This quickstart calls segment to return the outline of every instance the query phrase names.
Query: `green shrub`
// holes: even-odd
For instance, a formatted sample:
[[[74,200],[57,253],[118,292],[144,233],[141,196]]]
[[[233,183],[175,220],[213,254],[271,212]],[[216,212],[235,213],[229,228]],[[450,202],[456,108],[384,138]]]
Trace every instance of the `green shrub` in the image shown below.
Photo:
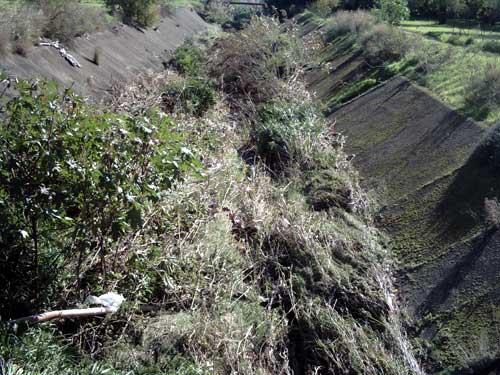
[[[0,217],[2,224],[0,231],[0,283],[5,286],[0,292],[0,308],[4,315],[27,313],[18,309],[40,306],[45,301],[58,302],[58,285],[65,280],[76,286],[74,282],[87,276],[87,281],[94,280],[96,284],[87,286],[97,288],[105,281],[107,272],[112,272],[106,264],[105,257],[114,241],[142,226],[142,211],[151,202],[158,200],[175,181],[183,178],[185,172],[196,167],[195,159],[178,134],[172,131],[170,120],[155,114],[140,118],[93,113],[80,99],[67,92],[62,98],[58,93],[55,84],[20,82],[15,89],[20,94],[8,102],[4,108],[4,118],[0,125]],[[83,269],[83,262],[91,254],[100,256],[101,266],[97,269]],[[43,289],[44,301],[39,299],[39,291]],[[89,276],[97,273],[100,277]]]
[[[233,28],[237,30],[241,30],[245,27],[250,23],[252,17],[258,15],[259,13],[258,7],[240,6],[236,5],[231,7],[231,19],[230,24]]]
[[[172,113],[179,110],[185,113],[197,116],[201,116],[216,103],[216,95],[214,87],[212,83],[204,79],[192,78],[188,79],[173,83],[166,87],[162,96],[163,100],[163,104],[166,111]]]
[[[202,68],[205,60],[202,50],[194,45],[190,42],[186,42],[180,47],[176,50],[172,61],[174,66],[180,73],[191,76],[198,76],[202,72]]]
[[[464,42],[464,45],[467,46],[472,45],[474,42],[475,41],[473,37],[467,37]]]
[[[275,172],[282,172],[290,163],[302,163],[306,159],[312,145],[312,140],[318,137],[324,127],[323,123],[317,109],[309,104],[298,105],[281,102],[277,102],[264,105],[258,112],[257,123],[254,130],[253,141],[255,144],[257,154],[270,169]]]
[[[428,31],[430,32],[426,32],[425,35],[431,37],[429,38],[437,39],[441,39],[439,38],[443,35],[442,34],[441,32],[432,31]]]
[[[483,51],[497,54],[500,54],[500,41],[493,40],[485,42],[482,46],[482,49]]]
[[[408,18],[410,13],[407,0],[377,0],[377,6],[376,13],[380,19],[389,23],[389,24],[396,25],[400,24],[400,22]]]
[[[17,39],[19,40],[15,40],[12,44],[12,52],[21,56],[26,57],[31,49],[32,49],[32,45],[30,41],[26,39]]]
[[[22,4],[22,6],[7,10],[2,14],[3,18],[1,27],[6,39],[8,35],[10,48],[12,52],[17,53],[24,56],[34,43],[42,34],[42,30],[46,20],[44,16],[36,6],[28,4]]]
[[[225,2],[220,0],[211,0],[205,8],[204,15],[205,20],[211,23],[215,23],[220,25],[225,29],[232,29],[241,30],[249,23],[252,17],[261,13],[259,7],[244,6],[238,5],[229,5]]]
[[[41,36],[65,43],[69,42],[74,38],[98,30],[107,24],[107,19],[103,11],[95,7],[83,4],[76,0],[46,0],[28,3],[6,10],[1,14],[4,18],[0,30],[0,49],[8,45],[16,53],[24,55]]]
[[[224,1],[218,0],[211,0],[205,8],[204,15],[205,20],[210,23],[215,23],[220,25],[224,27],[230,24],[232,19],[230,9]]]
[[[462,43],[462,40],[459,35],[455,34],[454,34],[450,36],[446,39],[446,40],[447,43],[458,46],[464,45]]]
[[[314,13],[322,17],[325,17],[330,15],[339,5],[339,1],[337,0],[314,0],[308,7],[309,10]]]
[[[477,112],[480,117],[483,117],[500,105],[500,68],[497,64],[489,63],[482,70],[472,76],[466,87],[465,103],[472,112]]]
[[[467,46],[473,44],[474,40],[471,36],[466,38],[461,36],[457,34],[454,34],[443,40],[443,41],[450,44],[457,46]]]
[[[158,20],[159,16],[158,0],[105,0],[106,6],[112,11],[121,13],[124,22],[129,23],[136,23],[142,26],[151,26]]]

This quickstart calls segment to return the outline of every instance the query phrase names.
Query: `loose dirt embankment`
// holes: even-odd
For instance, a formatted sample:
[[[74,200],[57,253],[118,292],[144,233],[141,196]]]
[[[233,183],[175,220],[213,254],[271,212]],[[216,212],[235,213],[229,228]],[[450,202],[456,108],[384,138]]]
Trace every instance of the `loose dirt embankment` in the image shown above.
[[[81,64],[81,68],[73,67],[65,60],[55,48],[49,47],[35,47],[28,53],[27,57],[13,54],[0,58],[0,70],[12,77],[30,78],[35,77],[42,77],[56,81],[65,87],[72,87],[78,93],[96,98],[104,98],[113,84],[132,80],[139,74],[151,71],[158,71],[163,69],[172,51],[190,37],[206,29],[207,25],[192,8],[178,8],[160,22],[154,29],[140,30],[131,26],[121,25],[115,26],[112,30],[108,30],[75,39],[68,50]],[[99,65],[92,63],[96,47],[101,50]]]
[[[485,224],[484,200],[498,195],[500,184],[475,151],[486,131],[481,125],[467,119],[435,98],[425,90],[399,76],[349,102],[330,115],[331,119],[337,121],[337,128],[348,137],[346,144],[347,151],[356,155],[354,161],[364,179],[365,186],[376,190],[383,206],[378,224],[390,234],[394,251],[400,264],[398,271],[402,297],[416,321],[421,336],[431,341],[430,354],[434,363],[433,373],[445,368],[459,374],[469,368],[479,372],[488,369],[500,349],[500,291],[497,286],[500,282],[500,234],[494,229],[487,228]],[[363,78],[359,53],[351,52],[340,54],[331,61],[330,72],[315,73],[311,75],[311,90],[324,100],[342,85]]]

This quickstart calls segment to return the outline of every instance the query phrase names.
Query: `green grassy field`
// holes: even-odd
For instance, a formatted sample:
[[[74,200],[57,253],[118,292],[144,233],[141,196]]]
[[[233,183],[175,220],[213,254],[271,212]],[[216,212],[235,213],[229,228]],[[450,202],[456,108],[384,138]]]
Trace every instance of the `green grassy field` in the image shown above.
[[[436,21],[411,20],[402,22],[401,29],[427,37],[418,42],[421,44],[416,53],[411,53],[400,60],[391,64],[391,68],[397,71],[402,67],[401,73],[415,80],[421,85],[426,87],[446,103],[477,120],[482,121],[486,124],[492,124],[500,119],[500,108],[496,108],[488,113],[468,106],[465,99],[468,92],[468,85],[472,78],[480,74],[490,66],[500,66],[500,27],[482,30],[477,25],[457,21],[446,25],[441,25]],[[429,73],[423,76],[415,71],[409,62],[415,59],[429,58],[431,61],[433,56],[442,56]],[[488,44],[498,46],[498,51],[490,52],[487,48]]]
[[[406,30],[432,36],[453,35],[472,37],[477,40],[500,40],[500,26],[493,28],[485,29],[481,29],[479,24],[475,23],[455,21],[448,24],[440,24],[434,20],[410,20],[402,22],[401,27]]]
[[[479,74],[489,66],[500,66],[500,55],[482,51],[480,46],[472,44],[466,47],[456,46],[441,42],[432,40],[423,40],[422,50],[430,54],[434,53],[443,55],[443,62],[431,70],[427,75],[423,76],[419,75],[408,63],[414,56],[410,55],[396,62],[389,65],[396,70],[403,66],[407,66],[406,70],[400,72],[415,80],[420,84],[426,87],[446,103],[472,117],[488,124],[492,124],[500,119],[500,107],[486,114],[477,112],[472,108],[468,108],[465,98],[467,93],[467,88],[470,81],[473,76]]]

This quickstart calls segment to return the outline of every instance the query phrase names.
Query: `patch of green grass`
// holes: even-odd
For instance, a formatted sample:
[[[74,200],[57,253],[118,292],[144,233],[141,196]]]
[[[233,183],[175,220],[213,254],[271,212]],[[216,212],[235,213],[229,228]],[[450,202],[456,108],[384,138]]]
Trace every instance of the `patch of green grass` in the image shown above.
[[[216,93],[213,83],[208,80],[192,78],[190,78],[167,85],[162,96],[163,102],[163,106],[166,111],[171,113],[177,110],[196,116],[201,116],[211,108],[216,103]]]
[[[358,81],[346,86],[341,90],[335,96],[330,99],[327,105],[329,111],[333,111],[336,107],[351,100],[365,92],[379,83],[373,78],[367,78],[362,80]]]
[[[495,108],[485,115],[479,109],[471,107],[466,101],[467,88],[473,75],[477,74],[489,65],[500,64],[500,58],[490,53],[484,53],[481,49],[481,44],[476,41],[485,34],[485,38],[500,38],[500,32],[492,31],[480,33],[473,29],[469,29],[462,33],[452,33],[453,27],[448,25],[437,25],[430,21],[408,21],[403,23],[402,29],[415,31],[425,34],[430,32],[436,33],[438,40],[431,40],[424,38],[416,40],[417,45],[400,59],[387,65],[388,69],[396,73],[405,75],[409,78],[426,87],[443,101],[467,115],[490,124],[494,123],[500,119],[500,108]]]
[[[199,9],[203,8],[204,4],[204,0],[162,0],[165,4],[174,8],[185,7],[193,6],[195,9]]]
[[[498,54],[500,54],[500,41],[495,40],[491,40],[483,43],[482,48],[483,51]]]
[[[496,56],[488,54],[479,53],[458,47],[451,47],[449,59],[427,75],[423,80],[423,84],[439,97],[443,101],[466,114],[490,124],[494,123],[500,119],[500,108],[495,109],[484,115],[466,103],[467,88],[474,74],[478,74],[488,65],[496,65],[500,64],[500,59]]]
[[[490,333],[500,330],[500,306],[496,303],[481,303],[480,299],[488,295],[476,295],[476,300],[465,301],[460,307],[427,317],[427,323],[435,325],[436,331],[433,337],[429,356],[436,362],[441,364],[441,370],[437,373],[441,375],[475,373],[480,371],[482,366],[487,367],[489,361],[493,361],[500,354],[500,345],[498,339]]]
[[[202,73],[202,69],[204,65],[205,58],[201,49],[192,43],[193,42],[188,41],[178,48],[175,52],[172,60],[173,64],[181,74],[194,77],[198,76]]]
[[[500,38],[500,28],[494,28],[486,30],[482,29],[476,24],[466,22],[462,23],[440,24],[436,21],[432,20],[408,20],[401,22],[401,27],[406,30],[418,33],[436,38],[443,35],[448,35],[471,36],[477,40],[492,40],[490,39],[499,40]]]

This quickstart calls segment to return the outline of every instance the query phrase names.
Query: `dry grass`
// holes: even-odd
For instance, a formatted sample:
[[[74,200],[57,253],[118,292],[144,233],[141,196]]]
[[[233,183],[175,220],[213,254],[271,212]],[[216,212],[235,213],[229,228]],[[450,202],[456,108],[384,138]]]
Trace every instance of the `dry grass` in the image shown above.
[[[342,148],[344,139],[331,134],[328,124],[315,112],[294,111],[295,106],[313,107],[300,75],[301,61],[294,56],[297,46],[293,39],[281,37],[282,27],[274,20],[254,19],[249,29],[220,42],[214,50],[212,72],[227,96],[198,119],[188,113],[174,115],[172,127],[180,129],[203,161],[203,175],[186,178],[145,208],[141,230],[112,244],[104,260],[89,257],[84,263],[82,273],[97,267],[100,260],[109,265],[110,276],[105,287],[125,292],[130,308],[100,324],[84,323],[73,340],[81,350],[107,360],[119,374],[145,368],[152,372],[179,373],[187,368],[192,373],[238,374],[351,373],[400,375],[416,373],[406,363],[408,354],[402,348],[399,322],[392,318],[397,312],[390,300],[391,287],[387,273],[387,256],[381,244],[380,234],[372,226],[368,198],[359,187],[357,176]],[[263,163],[246,164],[237,151],[250,142],[248,122],[255,126],[255,120],[234,112],[235,108],[253,108],[257,113],[265,105],[279,105],[279,100],[285,101],[291,109],[273,119],[286,119],[279,124],[300,130],[289,138],[300,151],[280,178],[273,178]],[[140,116],[160,103],[162,88],[166,81],[180,79],[167,72],[162,75],[146,77],[129,87],[123,87],[110,108]],[[319,175],[328,183],[335,180],[348,192],[346,205],[332,205],[318,211],[310,204],[305,186]],[[141,316],[135,312],[141,308],[158,311],[156,316]],[[315,128],[314,132],[306,133],[305,128]]]
[[[107,23],[104,12],[100,9],[96,7],[87,6],[83,5],[76,1],[73,0],[69,1],[64,1],[62,4],[50,2],[42,2],[41,8],[45,21],[42,27],[42,35],[47,38],[65,43],[69,42],[76,37],[98,30],[104,27]]]
[[[405,55],[413,47],[412,38],[410,38],[397,28],[386,24],[377,24],[362,32],[359,38],[359,42],[363,51],[371,59],[380,62],[386,62],[395,60]]]
[[[233,103],[241,105],[247,103],[252,107],[268,101],[277,96],[281,91],[282,80],[291,79],[301,65],[303,54],[300,40],[292,24],[285,34],[282,26],[275,18],[254,17],[246,29],[218,41],[210,54],[212,57],[210,62],[211,70],[210,75],[218,80],[220,86],[231,99]]]
[[[335,13],[335,15],[328,20],[327,27],[329,30],[329,37],[332,38],[349,33],[355,33],[357,34],[366,31],[372,27],[377,21],[376,17],[366,11],[340,11]]]

